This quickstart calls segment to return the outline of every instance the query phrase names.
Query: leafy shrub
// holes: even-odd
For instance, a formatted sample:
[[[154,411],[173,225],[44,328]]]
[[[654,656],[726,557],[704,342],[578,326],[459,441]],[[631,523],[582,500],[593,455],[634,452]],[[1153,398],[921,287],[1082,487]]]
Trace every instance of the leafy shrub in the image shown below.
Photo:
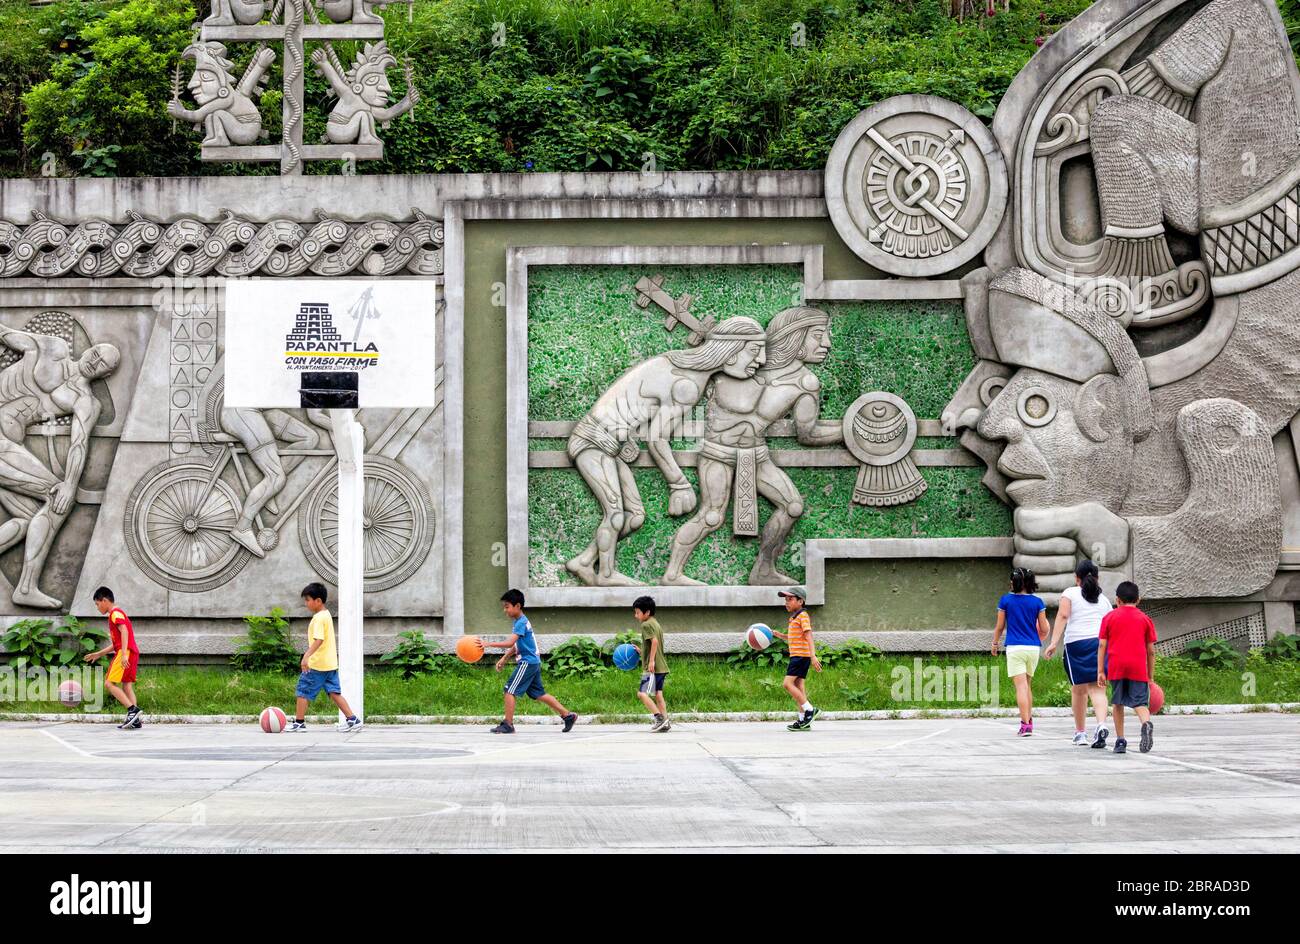
[[[612,654],[617,647],[624,644],[634,645],[640,652],[642,639],[639,631],[629,630],[617,634],[611,639],[606,641],[601,647],[602,652],[608,661],[612,664]]]
[[[818,659],[825,668],[838,664],[858,664],[868,662],[883,657],[883,652],[877,647],[862,640],[850,640],[840,645],[834,646],[818,647]]]
[[[1279,634],[1256,650],[1269,662],[1276,662],[1300,660],[1300,637],[1286,634]]]
[[[85,623],[69,614],[56,630],[50,618],[25,618],[14,623],[0,641],[16,666],[64,666],[80,660],[83,655],[100,647],[109,634],[104,629]]]
[[[1229,669],[1240,665],[1241,656],[1226,639],[1218,637],[1205,637],[1207,638],[1190,641],[1186,646],[1183,655],[1202,668],[1215,669]]]
[[[457,662],[455,657],[449,654],[437,652],[432,646],[423,631],[412,630],[399,633],[399,641],[393,650],[381,656],[380,662],[401,671],[403,679],[410,680],[420,675],[438,672]]]
[[[568,678],[578,676],[591,676],[600,674],[608,670],[603,649],[589,636],[575,636],[553,649],[546,657],[547,669],[550,674],[558,678]]]
[[[299,668],[302,658],[289,641],[289,625],[282,610],[278,607],[272,609],[268,616],[245,615],[244,620],[248,628],[246,638],[236,649],[231,661],[236,668],[247,671],[293,672]]]
[[[785,640],[775,637],[766,649],[756,650],[746,642],[726,656],[727,664],[740,668],[767,668],[785,664],[789,658],[788,646]]]

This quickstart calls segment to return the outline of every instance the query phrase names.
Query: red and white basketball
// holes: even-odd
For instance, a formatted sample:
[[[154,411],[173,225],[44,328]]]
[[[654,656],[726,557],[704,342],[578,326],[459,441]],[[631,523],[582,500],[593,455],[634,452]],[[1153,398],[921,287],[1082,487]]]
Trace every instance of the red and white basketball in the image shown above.
[[[287,719],[285,714],[279,707],[267,707],[260,714],[260,726],[265,733],[281,733],[287,725]]]
[[[77,681],[69,679],[60,683],[58,690],[58,699],[64,705],[70,707],[74,707],[80,704],[83,699],[83,691],[81,686]]]
[[[764,650],[772,643],[773,637],[772,630],[765,624],[758,623],[750,625],[746,633],[746,643],[755,650]]]

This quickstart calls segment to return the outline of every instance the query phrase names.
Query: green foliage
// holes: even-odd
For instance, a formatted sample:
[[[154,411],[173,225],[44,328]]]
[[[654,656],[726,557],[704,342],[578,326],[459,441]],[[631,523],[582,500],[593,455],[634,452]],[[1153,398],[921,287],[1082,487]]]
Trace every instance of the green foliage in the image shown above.
[[[642,640],[641,634],[635,630],[628,630],[617,634],[612,638],[606,641],[601,647],[602,652],[606,658],[612,662],[612,654],[617,647],[624,644],[629,644],[635,647],[640,653]]]
[[[856,664],[868,662],[883,657],[883,652],[877,647],[862,640],[851,640],[836,646],[817,647],[818,659],[824,667],[839,665]]]
[[[730,666],[741,668],[769,668],[785,664],[790,659],[787,641],[775,636],[767,649],[759,650],[755,649],[746,642],[726,656],[726,663]]]
[[[1089,0],[1018,0],[1011,9],[958,22],[946,15],[947,0],[676,0],[416,0],[411,24],[404,5],[386,10],[388,44],[399,58],[412,58],[422,101],[385,132],[385,161],[362,163],[361,172],[412,173],[640,169],[651,153],[657,169],[821,168],[839,130],[859,109],[894,94],[921,92],[952,98],[986,119],[1042,38],[1086,8]],[[117,172],[125,176],[197,172],[197,131],[185,125],[173,139],[165,112],[173,65],[189,37],[189,25],[205,13],[187,0],[67,0],[37,9],[13,0],[0,8],[0,74],[7,76],[0,109],[0,166],[10,173],[31,171],[46,148],[69,160],[78,174],[108,169],[98,158],[85,165],[70,156],[118,144]],[[306,140],[318,137],[331,103],[323,80],[308,69]],[[264,126],[274,137],[279,129],[278,64],[262,103]],[[337,43],[338,54],[350,65],[356,43]],[[252,43],[229,45],[241,67]],[[248,173],[248,167],[221,165],[205,172]],[[334,165],[315,164],[312,173],[335,173]],[[405,91],[394,69],[395,98]]]
[[[272,609],[268,616],[247,615],[243,618],[248,628],[246,638],[236,649],[230,661],[236,668],[247,671],[271,671],[287,673],[299,669],[301,657],[289,642],[289,625],[282,610],[277,607]]]
[[[546,658],[547,672],[558,679],[598,675],[608,670],[603,649],[589,636],[575,636],[550,651]]]
[[[1252,655],[1257,652],[1265,659],[1270,662],[1300,661],[1300,637],[1286,634],[1279,634],[1257,649],[1252,650]]]
[[[453,666],[457,661],[451,654],[436,652],[423,631],[412,630],[398,633],[399,641],[393,650],[381,656],[380,662],[392,668],[400,670],[403,679],[410,680],[420,675],[438,672]]]
[[[6,650],[15,666],[53,667],[64,666],[80,661],[85,654],[98,648],[109,634],[100,627],[86,624],[70,614],[64,617],[57,630],[50,618],[25,618],[14,623],[0,640],[0,645]]]
[[[1203,668],[1216,669],[1234,668],[1242,662],[1242,655],[1226,640],[1219,637],[1207,637],[1187,643],[1183,655]]]

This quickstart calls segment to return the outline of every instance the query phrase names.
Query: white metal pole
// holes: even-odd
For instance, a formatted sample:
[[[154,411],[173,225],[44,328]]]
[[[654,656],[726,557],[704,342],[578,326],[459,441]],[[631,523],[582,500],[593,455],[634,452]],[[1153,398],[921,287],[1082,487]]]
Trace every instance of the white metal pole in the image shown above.
[[[363,673],[364,607],[364,429],[356,420],[354,410],[330,410],[332,429],[338,460],[338,572],[337,637],[339,649],[340,679],[343,695],[358,718],[364,718],[364,677]]]

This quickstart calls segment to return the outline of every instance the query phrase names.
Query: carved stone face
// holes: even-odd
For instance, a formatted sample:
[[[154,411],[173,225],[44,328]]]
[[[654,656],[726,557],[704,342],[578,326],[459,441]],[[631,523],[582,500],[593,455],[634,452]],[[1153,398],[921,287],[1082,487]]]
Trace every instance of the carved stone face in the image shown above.
[[[808,330],[798,356],[798,359],[805,363],[823,363],[829,354],[831,343],[831,332],[829,326],[816,326]]]
[[[980,437],[1006,441],[996,467],[1011,480],[1006,490],[1010,499],[1021,507],[1061,507],[1096,501],[1118,514],[1132,477],[1133,441],[1127,422],[1123,391],[1117,378],[1107,375],[1082,384],[1030,369],[1019,370],[986,409],[976,428]]]
[[[188,83],[187,87],[197,103],[203,105],[223,96],[221,94],[225,87],[224,77],[219,73],[209,68],[196,68]]]
[[[115,371],[120,361],[120,354],[117,348],[110,344],[96,344],[82,354],[78,362],[78,366],[82,375],[89,379],[97,379],[107,376]]]
[[[766,361],[764,342],[760,338],[747,343],[738,353],[734,355],[721,367],[721,371],[729,376],[741,379],[751,378]]]
[[[365,103],[376,108],[382,108],[386,106],[392,88],[383,69],[365,73],[360,82],[362,90],[360,96]]]

